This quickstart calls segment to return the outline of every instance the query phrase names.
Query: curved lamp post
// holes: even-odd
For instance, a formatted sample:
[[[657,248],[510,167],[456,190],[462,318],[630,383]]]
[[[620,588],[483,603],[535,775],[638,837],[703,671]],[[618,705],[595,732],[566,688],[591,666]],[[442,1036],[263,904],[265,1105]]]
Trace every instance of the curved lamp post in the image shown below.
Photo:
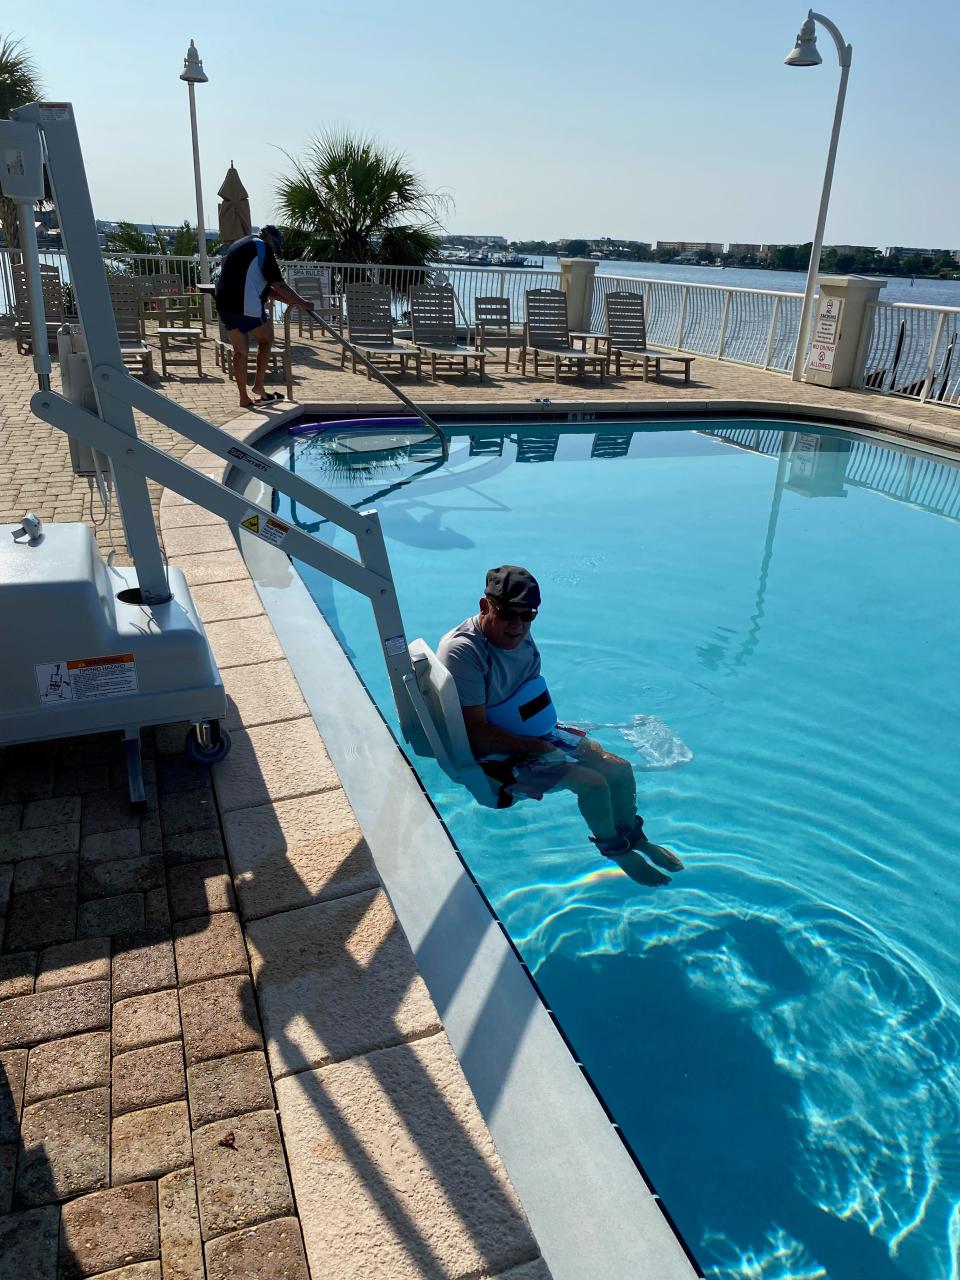
[[[208,82],[199,54],[192,39],[185,58],[183,70],[179,78],[188,84],[197,210],[199,259],[201,282],[207,286],[210,282],[210,274],[206,241],[201,179],[195,99],[195,85]],[[209,294],[205,292],[202,304],[206,321],[211,321],[211,307]]]
[[[829,31],[836,45],[841,71],[838,93],[815,234],[812,245],[792,374],[793,381],[801,380],[810,326],[816,280],[819,270],[823,237],[848,78],[852,57],[852,46],[844,43],[842,35],[834,23],[823,15],[810,10],[797,37],[795,47],[785,59],[785,66],[804,67],[820,65],[822,59],[816,45],[816,23],[818,22]]]

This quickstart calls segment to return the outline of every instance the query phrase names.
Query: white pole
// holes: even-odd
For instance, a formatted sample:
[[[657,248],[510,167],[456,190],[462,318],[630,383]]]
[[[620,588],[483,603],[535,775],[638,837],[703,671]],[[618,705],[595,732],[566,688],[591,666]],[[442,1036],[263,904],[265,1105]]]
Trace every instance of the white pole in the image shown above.
[[[197,211],[198,242],[201,283],[210,284],[210,275],[205,233],[205,227],[202,192],[201,170],[200,165],[194,82],[188,82],[191,128]],[[212,319],[211,304],[209,294],[204,293],[202,303],[205,320],[210,323]]]
[[[792,372],[792,380],[801,381],[812,314],[814,292],[819,271],[823,238],[847,85],[852,56],[852,46],[844,45],[837,27],[822,15],[810,10],[810,18],[823,24],[831,34],[837,47],[841,70],[840,80],[814,240],[812,244]]]

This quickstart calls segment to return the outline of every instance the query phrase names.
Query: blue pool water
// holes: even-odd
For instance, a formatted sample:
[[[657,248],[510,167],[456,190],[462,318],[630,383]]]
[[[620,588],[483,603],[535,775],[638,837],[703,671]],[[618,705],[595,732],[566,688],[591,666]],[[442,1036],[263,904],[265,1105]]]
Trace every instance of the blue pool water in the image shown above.
[[[570,794],[500,812],[480,808],[427,760],[417,767],[463,855],[511,934],[592,1079],[711,1280],[958,1280],[960,1264],[960,1008],[957,748],[960,572],[960,471],[950,464],[801,426],[706,421],[679,431],[613,425],[549,437],[505,428],[454,437],[448,465],[431,469],[429,448],[403,461],[340,453],[329,438],[299,438],[274,453],[352,503],[379,508],[409,636],[431,641],[475,610],[487,567],[507,561],[529,565],[543,584],[543,609],[533,629],[560,718],[580,723],[633,764],[649,833],[678,851],[688,867],[665,888],[642,887],[595,854]],[[304,568],[301,573],[390,722],[396,723],[368,604]]]

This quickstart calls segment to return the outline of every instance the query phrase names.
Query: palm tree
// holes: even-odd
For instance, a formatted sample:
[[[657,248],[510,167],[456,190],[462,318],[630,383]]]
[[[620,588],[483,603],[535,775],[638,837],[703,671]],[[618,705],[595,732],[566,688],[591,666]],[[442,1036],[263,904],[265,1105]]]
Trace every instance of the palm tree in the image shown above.
[[[104,250],[120,254],[130,254],[142,256],[167,255],[166,243],[155,225],[152,234],[146,234],[136,223],[120,220],[114,229],[104,232]]]
[[[9,119],[13,108],[38,100],[42,94],[38,71],[31,55],[20,42],[9,36],[0,35],[0,118]],[[15,202],[4,196],[0,196],[0,220],[8,247],[19,247],[19,235]]]
[[[293,166],[292,175],[281,178],[277,190],[278,212],[291,231],[290,241],[312,258],[353,262],[375,262],[392,265],[424,265],[438,249],[442,228],[437,217],[448,205],[448,197],[428,191],[419,176],[407,167],[406,157],[388,150],[369,138],[335,130],[315,137],[305,159],[288,158]]]

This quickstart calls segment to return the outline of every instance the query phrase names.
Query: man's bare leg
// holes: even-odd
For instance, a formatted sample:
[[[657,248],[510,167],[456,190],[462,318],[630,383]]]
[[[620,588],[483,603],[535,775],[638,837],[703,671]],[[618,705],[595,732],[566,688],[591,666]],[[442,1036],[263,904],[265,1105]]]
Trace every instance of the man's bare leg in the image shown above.
[[[255,401],[264,400],[267,394],[264,385],[264,379],[269,361],[273,337],[273,324],[267,323],[250,332],[250,336],[257,341],[257,354],[255,379],[251,391]]]
[[[239,393],[241,407],[248,407],[253,403],[247,392],[246,374],[249,349],[249,340],[246,334],[238,330],[230,330],[228,334],[233,348],[232,364],[234,377]]]
[[[586,738],[578,747],[577,756],[587,768],[596,770],[606,781],[609,787],[614,819],[618,826],[632,825],[636,816],[636,787],[633,769],[627,761],[605,750],[594,739]]]
[[[618,833],[631,838],[634,849],[645,854],[658,866],[666,870],[675,871],[683,869],[683,863],[672,851],[649,840],[645,834],[636,839],[634,833],[642,830],[642,821],[636,811],[636,786],[632,766],[620,757],[606,751],[592,739],[585,739],[578,750],[578,757],[584,761],[584,768],[596,770],[606,781],[609,787],[611,806]]]
[[[561,785],[575,793],[581,814],[592,834],[599,840],[611,840],[617,833],[610,790],[605,779],[594,769],[574,764],[564,777]]]

